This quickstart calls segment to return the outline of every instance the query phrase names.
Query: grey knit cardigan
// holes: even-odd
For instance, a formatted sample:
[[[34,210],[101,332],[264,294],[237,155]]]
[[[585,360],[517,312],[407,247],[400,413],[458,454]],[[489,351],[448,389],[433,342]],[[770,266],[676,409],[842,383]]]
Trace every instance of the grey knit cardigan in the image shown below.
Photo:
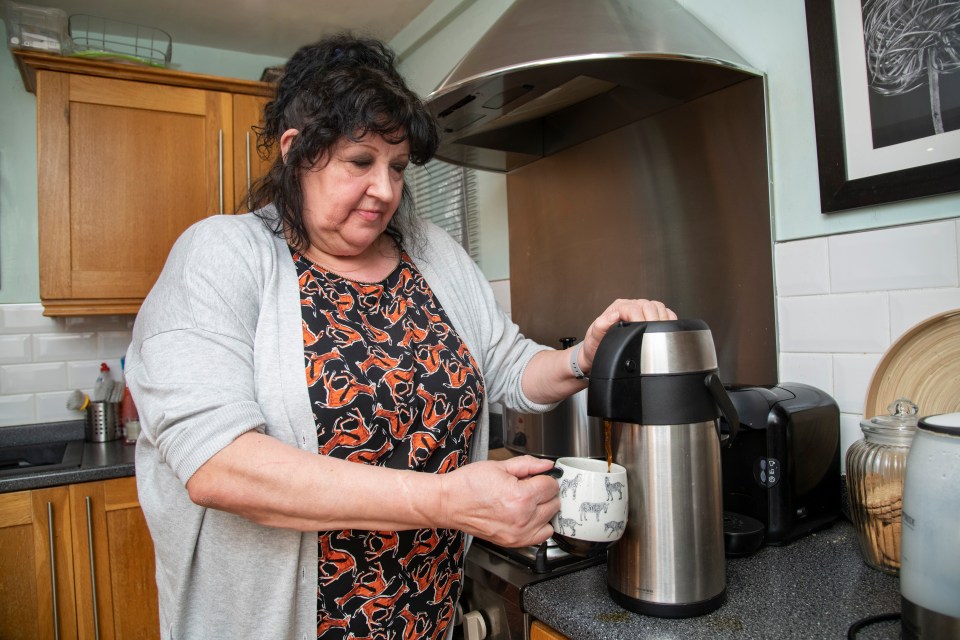
[[[126,362],[126,377],[141,416],[142,432],[135,455],[139,497],[155,545],[162,639],[232,638],[309,640],[316,637],[318,550],[316,533],[266,527],[232,514],[198,506],[189,499],[184,484],[203,463],[242,434],[253,429],[307,451],[317,452],[316,432],[306,385],[297,274],[287,246],[255,214],[210,217],[192,226],[177,241],[155,286],[147,297],[136,320]],[[471,462],[487,457],[490,401],[526,412],[545,411],[551,407],[530,401],[521,390],[521,375],[534,354],[546,348],[527,339],[496,303],[486,279],[462,248],[438,227],[422,222],[423,243],[407,249],[480,367],[487,396],[470,451]]]

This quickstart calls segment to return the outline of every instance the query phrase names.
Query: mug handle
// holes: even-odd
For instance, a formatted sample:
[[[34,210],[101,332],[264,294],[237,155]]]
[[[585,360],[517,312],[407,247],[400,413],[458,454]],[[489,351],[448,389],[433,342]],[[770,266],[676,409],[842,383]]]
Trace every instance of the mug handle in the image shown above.
[[[555,479],[560,479],[563,474],[563,470],[557,467],[553,467],[545,471],[534,474],[534,476],[543,475],[547,475]]]

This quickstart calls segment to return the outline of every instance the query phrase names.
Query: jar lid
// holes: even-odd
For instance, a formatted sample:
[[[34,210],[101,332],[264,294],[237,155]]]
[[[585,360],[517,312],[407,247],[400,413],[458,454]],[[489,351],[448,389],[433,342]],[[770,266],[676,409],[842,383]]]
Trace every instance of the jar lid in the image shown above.
[[[918,406],[910,400],[905,398],[899,398],[887,406],[889,414],[875,417],[861,421],[861,428],[866,433],[890,434],[899,433],[912,435],[918,425]]]
[[[938,433],[956,436],[960,436],[960,413],[952,413],[950,414],[943,414],[925,417],[919,421],[919,428]]]

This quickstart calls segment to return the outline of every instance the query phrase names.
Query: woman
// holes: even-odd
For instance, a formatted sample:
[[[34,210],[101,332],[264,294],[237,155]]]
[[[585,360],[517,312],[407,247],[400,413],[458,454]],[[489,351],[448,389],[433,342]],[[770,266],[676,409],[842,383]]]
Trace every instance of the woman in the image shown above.
[[[552,463],[525,456],[502,462],[486,461],[489,400],[529,412],[542,411],[585,386],[576,369],[588,372],[600,338],[615,321],[676,318],[661,302],[616,301],[591,325],[580,348],[562,353],[526,340],[498,307],[483,276],[452,238],[413,217],[402,177],[407,165],[427,163],[439,143],[436,122],[395,70],[393,55],[379,42],[337,35],[301,49],[288,62],[275,99],[266,107],[261,146],[279,146],[279,158],[253,195],[259,209],[254,214],[210,218],[193,226],[179,239],[137,319],[126,372],[144,426],[136,458],[139,495],[155,543],[162,635],[166,638],[444,637],[449,631],[462,580],[462,566],[469,535],[507,546],[538,544],[553,534],[548,521],[559,508],[555,481],[537,475]]]

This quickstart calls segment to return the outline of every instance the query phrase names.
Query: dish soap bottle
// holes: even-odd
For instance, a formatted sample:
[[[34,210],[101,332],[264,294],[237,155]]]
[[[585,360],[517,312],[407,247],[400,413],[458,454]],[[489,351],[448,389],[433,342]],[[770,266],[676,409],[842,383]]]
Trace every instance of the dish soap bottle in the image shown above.
[[[123,391],[120,409],[121,423],[123,426],[125,442],[129,444],[134,444],[139,434],[139,418],[137,409],[128,386],[125,379],[125,359],[121,357],[121,373],[123,381]]]
[[[104,402],[108,401],[114,385],[110,373],[110,367],[106,362],[102,362],[100,368],[100,372],[95,382],[92,399],[95,402]]]

